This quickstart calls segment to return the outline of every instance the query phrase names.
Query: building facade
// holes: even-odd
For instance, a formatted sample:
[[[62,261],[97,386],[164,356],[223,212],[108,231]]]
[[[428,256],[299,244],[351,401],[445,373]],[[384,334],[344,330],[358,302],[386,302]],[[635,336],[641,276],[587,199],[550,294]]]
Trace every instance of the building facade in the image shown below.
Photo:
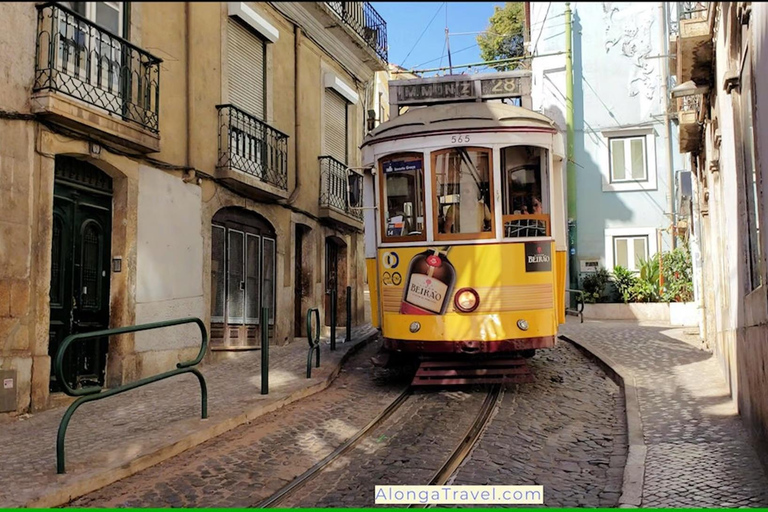
[[[668,5],[623,2],[605,3],[574,2],[570,4],[572,16],[573,122],[573,162],[575,177],[575,212],[569,212],[571,228],[571,266],[576,268],[579,279],[601,266],[611,272],[616,264],[637,272],[641,261],[649,259],[657,252],[672,250],[676,221],[674,200],[676,172],[685,169],[685,162],[673,148],[677,143],[677,128],[667,112],[668,73],[666,67]],[[534,57],[531,62],[533,77],[533,108],[552,118],[565,133],[566,129],[565,2],[540,3],[531,1],[527,7],[530,36],[527,49]],[[581,287],[572,280],[570,288]]]
[[[761,155],[768,153],[768,98],[759,93],[759,78],[768,72],[768,8],[760,2],[713,2],[698,5],[680,20],[679,32],[673,40],[678,87],[676,93],[681,95],[680,127],[681,135],[679,151],[690,159],[694,178],[693,215],[700,228],[703,269],[703,303],[706,321],[702,330],[708,345],[718,358],[740,412],[765,458],[768,451],[768,299],[766,292],[768,269],[766,262],[768,244],[763,227],[768,214],[768,180],[764,179]]]
[[[305,334],[305,314],[308,307],[319,307],[326,326],[330,325],[330,296],[336,295],[339,327],[346,323],[347,286],[351,286],[353,326],[363,321],[363,250],[359,145],[366,132],[367,93],[377,71],[386,70],[386,24],[367,2],[221,3],[64,2],[38,5],[5,3],[0,8],[0,67],[9,79],[0,84],[0,289],[0,373],[8,383],[0,413],[46,409],[63,399],[50,362],[64,336],[73,333],[191,316],[203,319],[211,334],[209,360],[221,352],[259,348],[261,307],[269,308],[267,327],[271,344],[285,344]],[[192,359],[199,349],[199,333],[182,326],[80,344],[65,358],[65,378],[75,387],[95,384],[113,386],[173,368],[177,362]]]

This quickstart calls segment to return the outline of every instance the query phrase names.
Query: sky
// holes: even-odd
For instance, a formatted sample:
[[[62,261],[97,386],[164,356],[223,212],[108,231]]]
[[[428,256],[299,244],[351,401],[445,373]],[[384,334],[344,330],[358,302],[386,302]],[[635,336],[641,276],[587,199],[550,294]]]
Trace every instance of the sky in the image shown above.
[[[445,49],[446,12],[449,33],[454,34],[449,39],[453,64],[468,64],[482,61],[476,39],[477,34],[460,35],[467,32],[479,32],[487,29],[489,19],[494,11],[494,6],[503,7],[504,2],[370,2],[386,22],[390,63],[400,65],[408,69],[422,69],[448,66],[447,53]],[[486,68],[480,71],[493,71]]]

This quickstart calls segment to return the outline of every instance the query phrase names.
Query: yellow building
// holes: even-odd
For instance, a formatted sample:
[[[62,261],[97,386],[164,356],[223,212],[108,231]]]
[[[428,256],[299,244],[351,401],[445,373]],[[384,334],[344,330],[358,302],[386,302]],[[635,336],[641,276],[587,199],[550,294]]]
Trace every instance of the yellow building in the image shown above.
[[[270,308],[270,343],[285,344],[304,334],[306,308],[319,307],[328,327],[331,289],[337,292],[339,326],[345,325],[346,286],[352,286],[353,325],[363,322],[363,253],[360,163],[359,146],[365,134],[369,94],[376,72],[386,69],[386,23],[366,2],[180,3],[62,2],[49,4],[9,3],[0,4],[0,69],[6,79],[0,87],[0,376],[7,383],[0,399],[0,414],[39,410],[55,405],[62,397],[50,364],[61,340],[70,333],[192,316],[203,318],[210,331],[212,352],[258,348],[260,339],[259,308]],[[196,354],[200,339],[194,328],[174,327],[162,332],[140,333],[77,346],[64,366],[73,386],[97,383],[113,386],[166,370]]]

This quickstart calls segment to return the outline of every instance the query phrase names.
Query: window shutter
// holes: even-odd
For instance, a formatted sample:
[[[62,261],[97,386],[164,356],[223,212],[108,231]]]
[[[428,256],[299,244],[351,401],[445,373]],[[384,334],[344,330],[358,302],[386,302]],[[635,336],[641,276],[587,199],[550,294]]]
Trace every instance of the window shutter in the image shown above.
[[[329,155],[343,163],[347,164],[347,138],[348,134],[347,123],[347,101],[340,95],[331,89],[325,88],[325,121],[324,146],[323,151],[325,155]]]
[[[229,102],[262,120],[265,120],[265,60],[266,46],[264,41],[234,20],[229,19],[228,26],[228,72]]]

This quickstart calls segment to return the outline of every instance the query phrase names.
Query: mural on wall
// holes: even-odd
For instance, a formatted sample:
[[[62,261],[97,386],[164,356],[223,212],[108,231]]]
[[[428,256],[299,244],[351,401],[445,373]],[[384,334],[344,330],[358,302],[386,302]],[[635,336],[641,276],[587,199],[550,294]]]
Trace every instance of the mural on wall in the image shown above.
[[[620,10],[614,3],[605,1],[602,5],[605,30],[605,45],[606,53],[617,51],[632,62],[632,68],[628,77],[629,81],[628,88],[630,97],[636,97],[641,94],[648,100],[653,99],[659,86],[659,77],[656,71],[656,60],[647,59],[651,54],[653,49],[652,40],[652,29],[654,25],[655,9],[649,9],[642,4],[623,4],[629,6]]]

